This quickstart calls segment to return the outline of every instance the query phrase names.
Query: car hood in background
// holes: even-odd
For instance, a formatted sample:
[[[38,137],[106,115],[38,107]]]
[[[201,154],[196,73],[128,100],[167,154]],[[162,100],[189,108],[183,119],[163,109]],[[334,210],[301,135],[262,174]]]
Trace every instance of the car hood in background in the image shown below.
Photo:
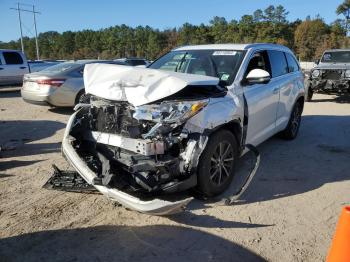
[[[135,106],[139,106],[173,95],[189,85],[217,85],[219,82],[219,78],[199,75],[179,73],[146,68],[117,65],[103,64],[87,64],[84,70],[84,83],[86,93],[91,94],[106,99],[116,101],[127,101]]]
[[[313,68],[315,69],[326,70],[324,69],[333,70],[350,69],[350,63],[321,63],[315,67]]]

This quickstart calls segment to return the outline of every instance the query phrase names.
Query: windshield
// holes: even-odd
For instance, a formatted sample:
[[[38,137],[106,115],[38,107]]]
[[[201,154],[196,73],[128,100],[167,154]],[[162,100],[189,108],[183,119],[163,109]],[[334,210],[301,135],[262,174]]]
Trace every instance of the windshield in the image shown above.
[[[64,62],[66,63],[61,63],[56,65],[50,66],[41,71],[42,72],[59,73],[64,72],[66,71],[80,66],[80,64],[69,62]]]
[[[228,85],[232,83],[234,79],[244,55],[244,51],[226,50],[189,50],[187,51],[173,51],[168,53],[157,60],[148,67],[150,68],[183,73],[202,75],[217,77]]]
[[[350,63],[350,51],[338,51],[336,52],[325,52],[322,58],[321,62],[328,63]]]

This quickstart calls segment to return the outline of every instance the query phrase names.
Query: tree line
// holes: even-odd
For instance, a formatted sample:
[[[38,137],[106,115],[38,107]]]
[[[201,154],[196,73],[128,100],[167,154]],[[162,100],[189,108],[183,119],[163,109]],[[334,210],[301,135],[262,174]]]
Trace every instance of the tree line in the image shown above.
[[[144,57],[152,60],[177,46],[193,44],[224,43],[245,43],[262,42],[283,44],[291,48],[301,61],[311,61],[319,57],[326,48],[344,48],[350,46],[350,41],[347,35],[348,20],[341,18],[328,25],[320,16],[313,18],[308,17],[304,20],[287,21],[288,13],[282,5],[275,6],[271,5],[263,10],[259,9],[249,15],[244,15],[238,20],[227,21],[224,17],[215,16],[208,24],[193,25],[185,22],[181,27],[161,30],[146,26],[131,27],[124,24],[98,30],[66,31],[61,33],[54,31],[45,32],[38,35],[38,39],[41,59],[87,59],[91,58],[110,59],[122,57]],[[24,37],[24,43],[26,55],[30,59],[36,59],[35,38]],[[5,42],[0,42],[0,49],[20,49],[20,40]],[[338,11],[339,7],[337,13],[345,13]]]

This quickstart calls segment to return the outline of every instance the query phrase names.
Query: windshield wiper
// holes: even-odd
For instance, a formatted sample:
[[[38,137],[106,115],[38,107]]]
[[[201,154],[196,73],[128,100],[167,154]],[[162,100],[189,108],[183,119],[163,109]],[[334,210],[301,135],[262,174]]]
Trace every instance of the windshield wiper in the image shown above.
[[[180,69],[185,60],[186,56],[187,56],[188,52],[185,52],[183,57],[181,58],[180,62],[176,65],[175,70],[176,73],[179,67],[179,69]]]
[[[214,75],[215,73],[216,77],[220,78],[217,68],[217,67],[213,60],[211,56],[209,56],[209,59],[211,63],[214,70]]]

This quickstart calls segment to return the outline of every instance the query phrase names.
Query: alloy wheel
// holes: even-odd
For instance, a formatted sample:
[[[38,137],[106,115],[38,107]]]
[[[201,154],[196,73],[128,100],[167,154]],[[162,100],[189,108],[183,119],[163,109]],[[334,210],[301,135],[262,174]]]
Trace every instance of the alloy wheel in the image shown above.
[[[210,173],[210,179],[215,185],[219,186],[221,185],[229,178],[232,171],[234,159],[234,152],[232,146],[229,142],[225,141],[221,141],[217,146],[211,158]]]

